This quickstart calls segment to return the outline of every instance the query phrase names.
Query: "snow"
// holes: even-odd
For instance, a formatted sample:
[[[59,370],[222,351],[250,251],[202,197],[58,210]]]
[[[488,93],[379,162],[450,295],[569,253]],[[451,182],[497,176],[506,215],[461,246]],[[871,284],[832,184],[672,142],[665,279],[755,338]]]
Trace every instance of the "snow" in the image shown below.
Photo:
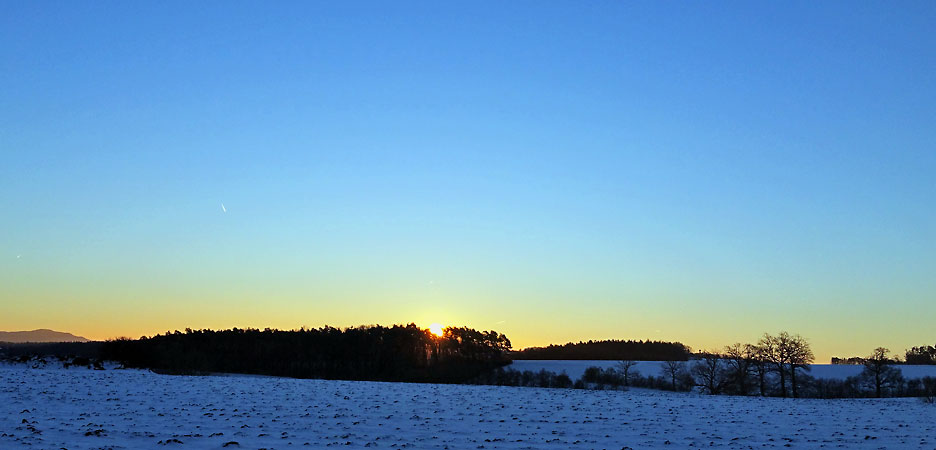
[[[616,368],[619,362],[603,360],[515,360],[508,368],[523,371],[523,370],[538,371],[543,369],[557,373],[566,372],[574,381],[583,375],[586,368],[593,366],[604,368]],[[809,375],[816,378],[837,379],[842,379],[860,374],[863,369],[861,365],[845,365],[815,364],[810,366]],[[920,378],[926,376],[936,377],[936,365],[894,365],[901,370],[905,378]],[[645,376],[662,376],[662,361],[638,361],[635,366],[631,369]]]
[[[0,365],[0,449],[141,449],[300,448],[529,449],[589,449],[718,447],[729,448],[793,447],[798,448],[936,448],[936,406],[913,399],[822,400],[716,396],[643,390],[607,391],[308,380],[261,377],[214,376],[192,377],[158,375],[147,371],[32,368],[26,365]]]

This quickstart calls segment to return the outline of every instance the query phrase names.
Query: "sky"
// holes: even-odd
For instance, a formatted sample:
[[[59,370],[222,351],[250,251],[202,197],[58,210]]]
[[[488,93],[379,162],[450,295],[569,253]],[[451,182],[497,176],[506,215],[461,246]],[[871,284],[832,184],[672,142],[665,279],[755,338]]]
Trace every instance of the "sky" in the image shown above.
[[[42,2],[0,2],[0,330],[50,328],[98,339],[147,335],[188,328],[339,326],[431,322],[504,332],[517,348],[592,339],[677,340],[697,349],[713,349],[785,330],[807,337],[820,363],[836,356],[866,355],[880,345],[899,353],[912,346],[936,343],[936,147],[936,4],[929,2],[423,2]]]

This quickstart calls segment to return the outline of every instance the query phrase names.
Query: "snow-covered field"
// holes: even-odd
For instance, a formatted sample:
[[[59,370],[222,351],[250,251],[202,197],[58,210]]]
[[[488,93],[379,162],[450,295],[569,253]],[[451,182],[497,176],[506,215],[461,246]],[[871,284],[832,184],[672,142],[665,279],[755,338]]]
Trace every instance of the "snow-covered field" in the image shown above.
[[[508,367],[517,370],[522,370],[538,371],[543,369],[557,373],[564,372],[574,380],[580,378],[587,367],[594,366],[604,368],[610,368],[617,367],[619,361],[593,360],[516,360]],[[815,364],[810,366],[809,375],[817,378],[836,379],[841,379],[860,374],[864,366],[854,365]],[[926,376],[936,377],[936,365],[896,365],[895,367],[901,370],[905,378],[920,378]],[[645,376],[662,376],[662,363],[654,361],[640,361],[631,369]]]
[[[907,448],[936,449],[936,407],[913,399],[851,400],[821,400],[715,396],[640,390],[618,391],[593,391],[500,387],[332,381],[230,376],[191,377],[167,376],[138,370],[34,369],[24,365],[0,366],[0,449],[216,449],[223,448],[280,449],[294,448],[533,449],[591,449],[716,447],[746,449],[769,447],[898,449]]]

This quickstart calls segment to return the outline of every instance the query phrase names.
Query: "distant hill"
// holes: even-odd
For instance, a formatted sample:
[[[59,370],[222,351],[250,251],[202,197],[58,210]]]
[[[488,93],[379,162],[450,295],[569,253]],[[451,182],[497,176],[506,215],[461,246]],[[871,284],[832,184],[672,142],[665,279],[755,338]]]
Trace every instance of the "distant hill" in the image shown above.
[[[89,339],[68,333],[55,331],[47,329],[38,329],[30,331],[18,331],[10,332],[0,331],[0,342],[19,343],[25,343],[29,342],[33,343],[48,342],[89,342]]]

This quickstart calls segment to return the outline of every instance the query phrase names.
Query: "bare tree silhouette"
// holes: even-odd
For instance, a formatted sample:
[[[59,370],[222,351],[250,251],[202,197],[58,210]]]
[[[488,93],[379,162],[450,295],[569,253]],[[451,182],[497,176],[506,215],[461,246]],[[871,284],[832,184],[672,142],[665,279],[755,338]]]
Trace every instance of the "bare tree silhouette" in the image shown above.
[[[637,363],[636,361],[630,360],[625,359],[620,361],[617,365],[618,370],[622,375],[624,382],[624,386],[629,386],[630,378],[630,373],[632,369]]]
[[[882,397],[882,390],[903,379],[902,374],[898,369],[890,366],[894,361],[887,357],[890,352],[887,348],[878,347],[869,356],[864,359],[864,368],[862,375],[873,387],[877,398]]]
[[[686,363],[682,361],[669,360],[662,363],[662,368],[664,376],[670,379],[672,389],[677,391],[677,381],[685,372]]]

